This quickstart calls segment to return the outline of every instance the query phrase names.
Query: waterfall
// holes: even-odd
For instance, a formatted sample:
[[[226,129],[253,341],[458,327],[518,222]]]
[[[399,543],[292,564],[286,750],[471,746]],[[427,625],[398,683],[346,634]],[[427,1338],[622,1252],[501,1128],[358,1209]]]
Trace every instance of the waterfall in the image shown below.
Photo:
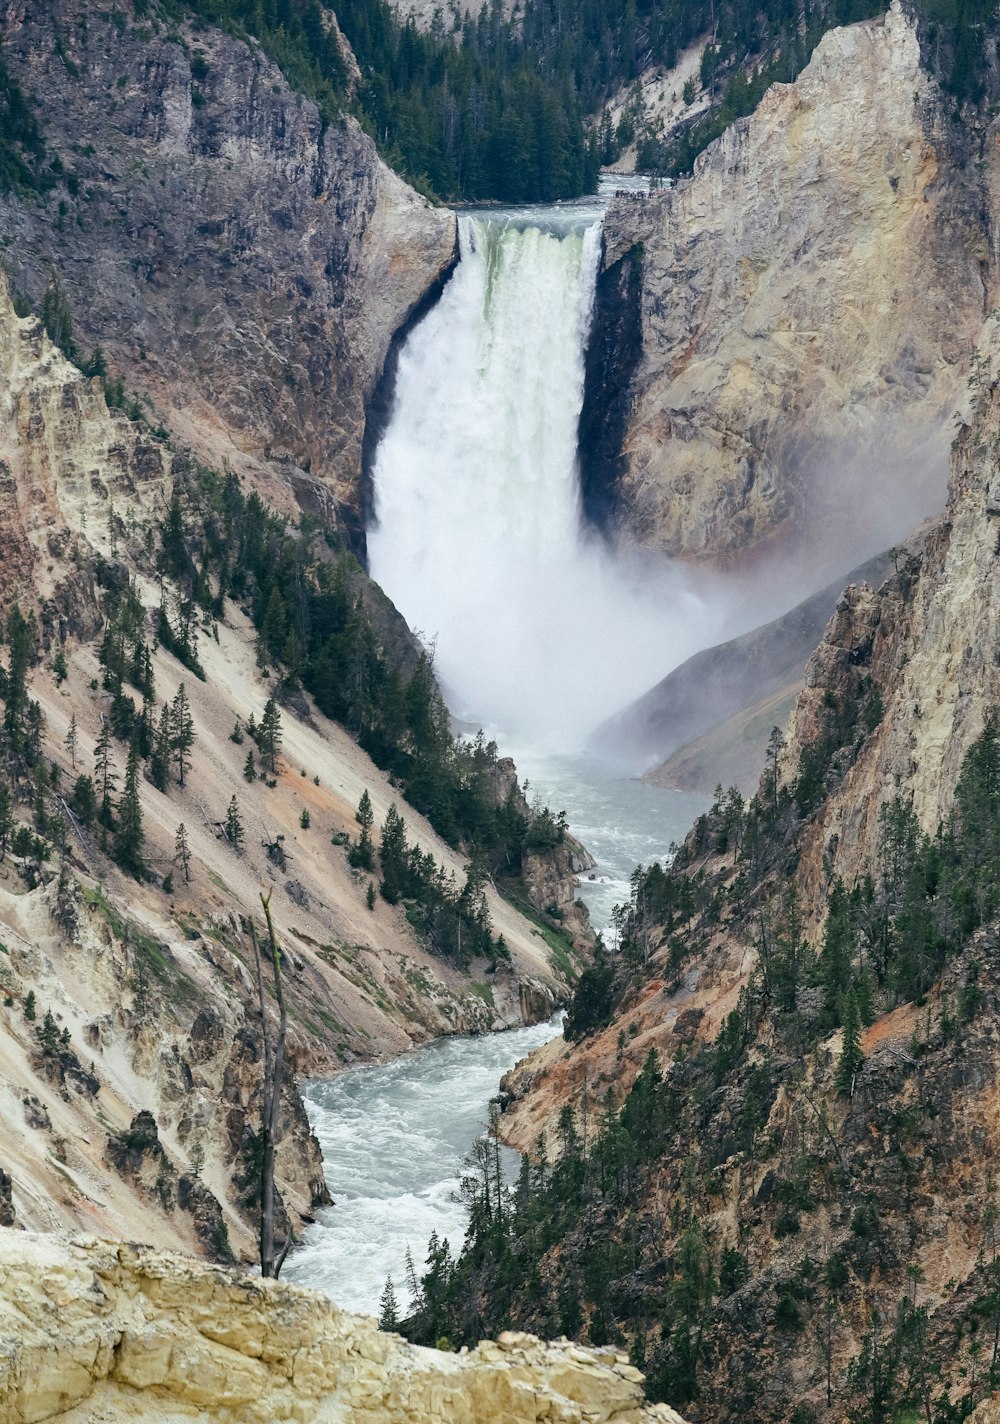
[[[572,746],[603,718],[643,690],[706,640],[700,605],[666,564],[615,555],[581,524],[576,451],[586,348],[600,248],[600,224],[563,232],[478,216],[460,216],[460,261],[438,304],[411,333],[400,356],[392,416],[374,461],[375,521],[368,538],[370,570],[416,631],[436,649],[436,666],[455,713],[538,746]]]

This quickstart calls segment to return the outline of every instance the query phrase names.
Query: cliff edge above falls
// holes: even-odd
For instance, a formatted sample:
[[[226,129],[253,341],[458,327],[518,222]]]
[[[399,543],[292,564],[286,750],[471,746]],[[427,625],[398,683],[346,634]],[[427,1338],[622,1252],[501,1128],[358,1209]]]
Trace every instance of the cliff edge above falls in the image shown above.
[[[317,1293],[201,1265],[181,1257],[92,1239],[72,1240],[0,1231],[0,1424],[38,1424],[57,1418],[67,1424],[120,1424],[141,1418],[147,1424],[191,1418],[206,1424],[349,1424],[533,1424],[542,1419],[556,1424],[684,1424],[672,1409],[644,1402],[639,1373],[614,1349],[593,1350],[511,1333],[461,1356],[418,1348],[378,1331],[372,1319],[346,1314]]]
[[[164,22],[155,5],[140,18],[130,4],[108,10],[87,0],[59,0],[43,7],[0,0],[5,64],[39,114],[49,169],[60,176],[48,192],[12,191],[0,196],[0,238],[9,275],[37,308],[54,271],[65,289],[80,350],[102,346],[110,373],[155,402],[159,417],[208,463],[263,478],[273,504],[296,495],[313,511],[332,515],[327,486],[348,530],[362,531],[361,464],[366,412],[394,335],[453,261],[456,219],[415,194],[378,159],[373,142],[349,119],[325,128],[315,105],[294,92],[260,49],[214,30]]]
[[[828,32],[795,84],[772,86],[753,115],[735,123],[696,161],[694,176],[665,191],[613,200],[605,220],[605,257],[598,298],[598,341],[631,363],[628,381],[594,368],[587,397],[591,409],[608,397],[606,444],[584,477],[589,505],[639,541],[681,557],[719,561],[748,555],[795,533],[809,546],[809,577],[831,577],[890,543],[941,505],[947,472],[947,426],[963,390],[969,356],[994,301],[996,136],[991,129],[978,164],[961,147],[970,142],[921,62],[917,33],[897,3],[886,17]],[[639,329],[629,338],[629,315],[637,300]],[[855,516],[859,498],[865,509],[863,532]]]

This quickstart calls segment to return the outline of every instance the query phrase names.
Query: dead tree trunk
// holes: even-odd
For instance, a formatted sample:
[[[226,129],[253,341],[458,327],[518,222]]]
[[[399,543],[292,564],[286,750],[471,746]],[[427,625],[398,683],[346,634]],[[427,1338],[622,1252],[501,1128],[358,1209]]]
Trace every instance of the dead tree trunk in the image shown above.
[[[263,1077],[261,1111],[262,1148],[260,1184],[260,1259],[262,1276],[277,1278],[293,1239],[292,1230],[276,1258],[275,1251],[275,1200],[274,1167],[286,1038],[287,1014],[283,993],[279,952],[270,909],[270,895],[260,893],[268,932],[268,943],[279,1015],[277,1038],[273,1045],[267,1017],[261,956],[256,927],[251,920],[251,934],[254,950],[263,1046]]]

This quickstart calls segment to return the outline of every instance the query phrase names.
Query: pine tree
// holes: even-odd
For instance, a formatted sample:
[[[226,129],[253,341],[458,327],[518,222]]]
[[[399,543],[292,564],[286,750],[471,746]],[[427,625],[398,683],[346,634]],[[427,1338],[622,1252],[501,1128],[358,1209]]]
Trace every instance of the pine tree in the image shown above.
[[[95,770],[100,797],[99,820],[109,830],[113,823],[113,811],[112,794],[117,784],[117,778],[112,767],[111,756],[111,739],[109,725],[102,720],[101,731],[95,746]]]
[[[861,1016],[857,993],[852,986],[846,997],[844,1009],[843,1036],[843,1045],[836,1075],[835,1083],[838,1092],[849,1097],[853,1096],[856,1075],[865,1059],[860,1047],[861,1033]]]
[[[287,688],[293,688],[297,686],[305,661],[305,657],[301,641],[297,632],[293,627],[285,639],[282,654],[282,661],[286,669],[284,683]]]
[[[41,735],[44,722],[44,717],[39,703],[35,700],[30,700],[26,711],[23,743],[24,757],[29,766],[34,764],[41,753]]]
[[[274,585],[271,590],[259,637],[259,660],[265,665],[269,662],[276,662],[281,656],[286,641],[286,620],[285,605],[278,586]]]
[[[386,1278],[385,1285],[379,1301],[379,1328],[384,1331],[391,1332],[397,1330],[399,1323],[399,1308],[391,1275]]]
[[[175,862],[179,862],[184,876],[185,883],[190,883],[190,868],[191,856],[187,838],[186,827],[182,821],[178,826],[175,834],[174,855]]]
[[[376,892],[374,882],[369,879],[366,894],[366,903],[369,910],[374,912],[376,901]]]
[[[184,524],[183,513],[178,490],[174,488],[166,519],[161,529],[162,564],[166,572],[174,578],[181,578],[188,569],[188,558],[184,535]]]
[[[0,782],[0,862],[4,861],[14,828],[13,800],[10,788],[4,783]]]
[[[244,838],[244,830],[235,793],[231,798],[228,808],[224,826],[226,837],[236,850],[241,850]]]
[[[121,867],[138,879],[144,878],[146,868],[142,853],[145,839],[142,822],[142,812],[138,786],[139,754],[134,742],[129,753],[123,792],[118,811],[118,820],[113,843],[114,858]]]
[[[243,776],[248,783],[253,783],[257,778],[257,774],[254,757],[253,750],[249,749],[247,755],[243,769]]]
[[[267,759],[272,775],[276,775],[276,758],[282,742],[281,719],[279,709],[273,698],[268,698],[260,724],[258,744],[262,753]]]
[[[74,783],[70,799],[70,804],[74,813],[81,823],[90,826],[97,814],[97,805],[93,782],[90,776],[81,773]]]
[[[159,791],[166,792],[169,781],[170,766],[172,754],[172,720],[170,708],[165,702],[162,707],[155,741],[150,761],[150,772],[153,783]]]
[[[381,893],[390,904],[396,903],[405,889],[406,863],[405,823],[394,803],[390,806],[382,828],[380,856],[382,874]]]
[[[46,333],[52,341],[70,360],[74,360],[75,348],[73,337],[72,320],[66,294],[54,270],[42,301],[41,317]]]
[[[830,892],[823,944],[818,961],[818,975],[824,990],[824,1008],[830,1022],[835,1023],[839,1020],[846,988],[850,979],[854,948],[849,898],[839,877]]]
[[[35,1031],[43,1056],[52,1057],[58,1056],[59,1048],[59,1031],[51,1010],[46,1010],[42,1024],[36,1027]]]
[[[144,638],[139,636],[134,646],[130,674],[130,679],[135,687],[142,693],[144,700],[148,701],[153,698],[155,690],[155,678],[151,654],[148,646]]]
[[[359,839],[349,850],[349,863],[356,868],[372,871],[375,867],[374,848],[371,832],[374,821],[374,815],[369,794],[366,788],[360,800],[356,814],[356,819],[361,829]]]
[[[179,784],[183,787],[185,783],[185,774],[190,765],[189,753],[195,739],[194,725],[184,683],[179,685],[171,707],[171,746],[176,760]]]
[[[102,347],[98,344],[94,348],[90,358],[82,369],[85,376],[92,377],[97,377],[103,380],[107,375],[107,367]]]
[[[74,711],[71,717],[71,721],[64,742],[64,744],[71,758],[71,765],[74,770],[76,769],[76,757],[78,746],[78,731],[76,715]]]

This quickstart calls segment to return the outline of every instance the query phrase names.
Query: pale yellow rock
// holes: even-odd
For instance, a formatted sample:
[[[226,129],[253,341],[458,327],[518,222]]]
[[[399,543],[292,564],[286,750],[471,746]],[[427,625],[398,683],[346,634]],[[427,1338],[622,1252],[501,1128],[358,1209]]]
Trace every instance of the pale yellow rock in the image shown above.
[[[822,562],[832,543],[849,548],[876,526],[891,525],[888,505],[908,503],[913,524],[939,507],[945,487],[950,419],[963,393],[969,357],[995,299],[996,265],[990,237],[997,148],[992,134],[979,167],[954,157],[948,102],[925,72],[914,27],[897,2],[885,17],[827,32],[795,84],[772,86],[752,116],[734,123],[696,162],[693,176],[647,199],[616,199],[605,218],[606,266],[641,252],[641,355],[629,389],[621,518],[637,539],[683,557],[714,559],[744,554],[796,533]],[[864,529],[859,528],[857,500],[864,500]]]
[[[373,1319],[347,1315],[318,1293],[207,1266],[185,1257],[89,1238],[45,1236],[0,1229],[0,1424],[122,1424],[134,1420],[163,1424],[195,1417],[203,1424],[536,1424],[545,1419],[553,1424],[684,1424],[674,1412],[644,1402],[640,1374],[613,1351],[592,1351],[564,1342],[548,1344],[516,1331],[458,1356],[420,1348],[378,1331]]]
[[[996,563],[1000,493],[996,462],[1000,439],[1000,387],[985,384],[977,411],[954,445],[947,509],[943,519],[927,533],[919,565],[907,565],[877,593],[863,585],[846,592],[806,673],[805,684],[790,722],[782,775],[792,778],[802,742],[810,740],[829,686],[835,685],[839,668],[852,660],[870,668],[883,700],[883,717],[816,816],[801,860],[800,875],[807,903],[823,904],[831,875],[840,875],[849,886],[874,863],[880,808],[896,794],[910,800],[922,829],[932,836],[951,810],[963,759],[1000,702],[1000,587]],[[994,372],[1000,367],[999,341],[989,354]]]

